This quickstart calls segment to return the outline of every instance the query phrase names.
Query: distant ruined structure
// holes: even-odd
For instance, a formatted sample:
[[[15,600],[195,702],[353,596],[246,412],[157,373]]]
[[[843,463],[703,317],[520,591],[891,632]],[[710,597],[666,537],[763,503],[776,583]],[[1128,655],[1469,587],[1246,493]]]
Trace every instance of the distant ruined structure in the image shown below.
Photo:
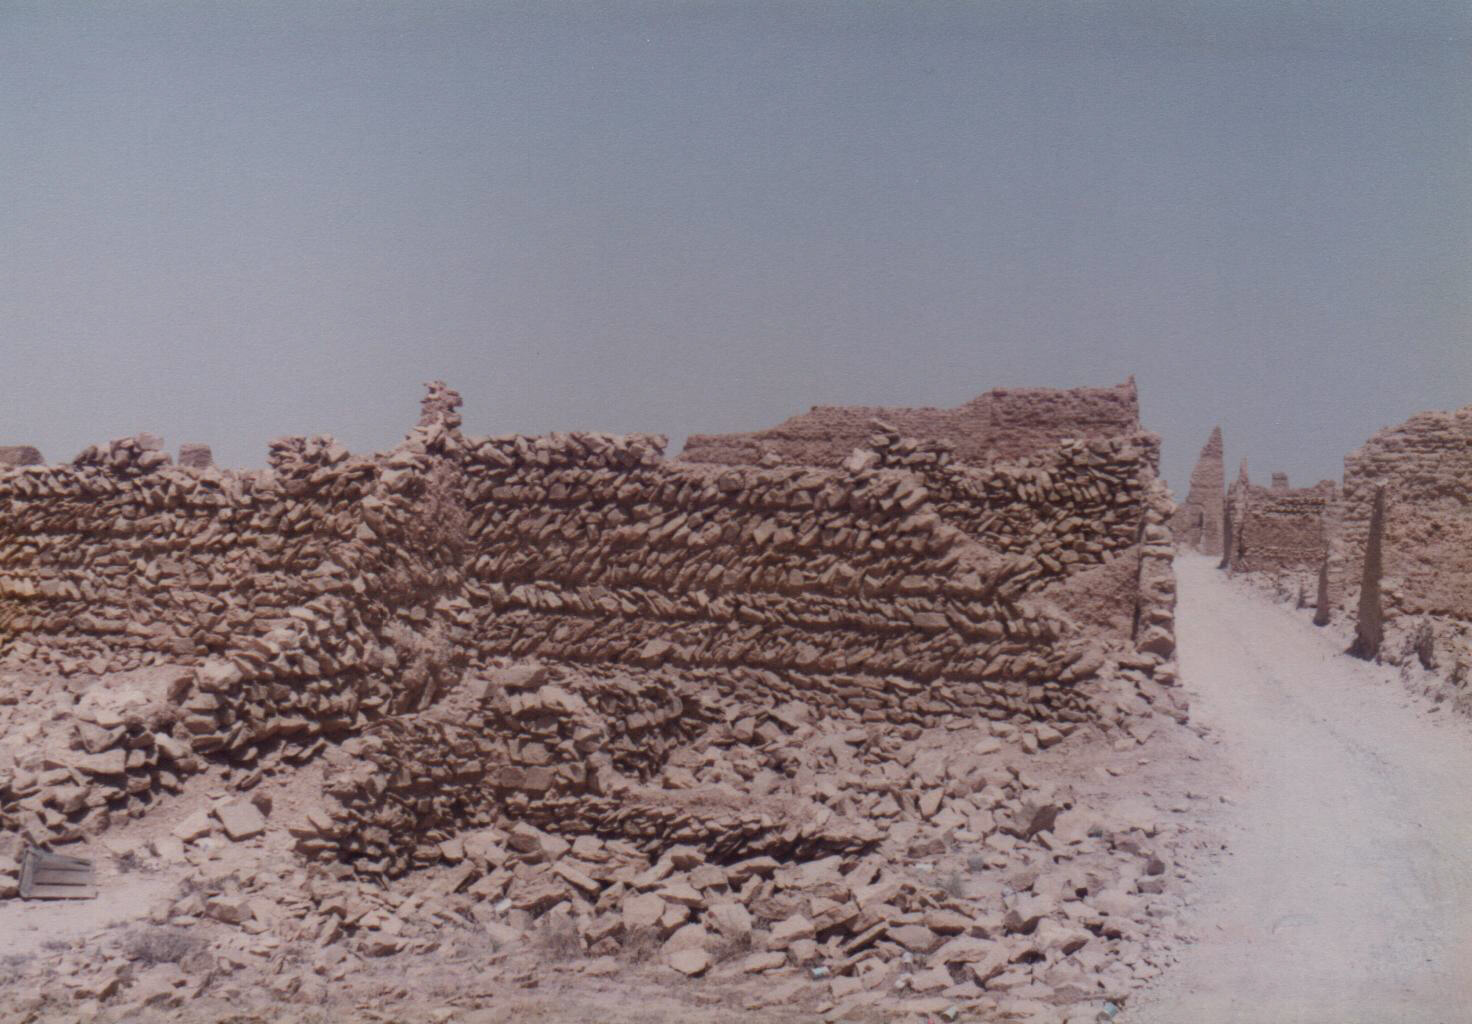
[[[1344,460],[1343,488],[1325,480],[1311,488],[1291,489],[1285,474],[1275,473],[1271,488],[1251,485],[1244,462],[1238,481],[1229,489],[1225,512],[1226,548],[1221,567],[1257,579],[1315,609],[1314,621],[1322,626],[1343,615],[1354,629],[1349,651],[1357,656],[1402,665],[1419,663],[1459,688],[1472,678],[1472,408],[1448,412],[1426,412],[1378,433]]]
[[[1327,555],[1329,531],[1327,520],[1332,515],[1337,489],[1332,481],[1322,481],[1310,488],[1290,488],[1285,473],[1274,473],[1272,487],[1264,488],[1242,478],[1232,487],[1228,500],[1231,508],[1232,533],[1228,546],[1229,557],[1227,567],[1230,571],[1316,573]]]
[[[38,449],[30,446],[0,446],[0,467],[11,466],[25,466],[40,465],[44,463],[43,457]]]
[[[954,409],[894,407],[851,407],[817,406],[770,429],[749,433],[690,436],[680,457],[680,461],[732,465],[757,465],[767,456],[779,462],[818,466],[838,466],[873,433],[872,422],[879,419],[903,436],[948,443],[958,461],[980,466],[996,460],[1015,459],[1049,449],[1068,439],[1136,436],[1141,434],[1137,389],[1133,377],[1113,388],[1049,389],[994,389]]]
[[[1222,431],[1218,425],[1213,431],[1201,452],[1190,478],[1188,495],[1172,517],[1172,531],[1179,545],[1212,556],[1220,556],[1223,552],[1223,538],[1225,507],[1225,487]]]

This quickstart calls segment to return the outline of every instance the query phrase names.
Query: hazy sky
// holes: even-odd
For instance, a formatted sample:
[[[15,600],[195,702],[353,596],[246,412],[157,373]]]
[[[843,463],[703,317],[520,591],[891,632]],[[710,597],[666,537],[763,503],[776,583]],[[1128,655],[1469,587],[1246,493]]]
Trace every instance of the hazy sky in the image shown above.
[[[212,445],[223,464],[262,465],[271,436],[327,432],[362,451],[391,445],[415,419],[421,380],[443,376],[466,395],[466,427],[480,434],[586,428],[687,433],[763,428],[817,403],[956,404],[989,387],[1107,385],[1137,375],[1146,425],[1165,436],[1165,474],[1179,489],[1213,423],[1225,428],[1230,470],[1246,454],[1259,481],[1282,468],[1299,484],[1340,473],[1342,454],[1411,412],[1472,402],[1472,6],[1416,0],[1089,2],[704,2],[472,3],[15,3],[0,3],[0,443],[33,443],[58,462],[92,442],[144,430]]]

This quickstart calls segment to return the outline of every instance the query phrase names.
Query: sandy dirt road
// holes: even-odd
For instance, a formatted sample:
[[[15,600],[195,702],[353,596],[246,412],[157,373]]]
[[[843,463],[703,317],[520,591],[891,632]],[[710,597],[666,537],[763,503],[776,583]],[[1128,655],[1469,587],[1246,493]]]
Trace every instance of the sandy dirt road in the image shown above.
[[[1187,924],[1198,940],[1151,990],[1133,999],[1120,1024],[1359,1024],[1465,1024],[1472,1021],[1472,724],[1409,695],[1391,670],[1346,658],[1338,637],[1312,627],[1306,616],[1272,604],[1218,573],[1211,559],[1185,555],[1179,561],[1178,653],[1195,720],[1215,731],[1226,770],[1222,788],[1230,802],[1221,823],[1228,852],[1203,881]]]

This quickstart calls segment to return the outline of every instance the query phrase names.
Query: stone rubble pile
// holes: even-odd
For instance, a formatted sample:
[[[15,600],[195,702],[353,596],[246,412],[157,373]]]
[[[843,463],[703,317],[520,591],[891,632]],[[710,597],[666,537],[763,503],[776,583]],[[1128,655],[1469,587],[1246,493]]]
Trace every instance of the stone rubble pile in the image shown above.
[[[38,843],[72,840],[105,827],[114,816],[137,817],[149,810],[161,795],[181,792],[184,779],[201,769],[203,763],[186,741],[175,738],[179,697],[190,686],[189,670],[154,669],[112,677],[88,684],[78,679],[78,692],[46,692],[12,676],[5,679],[11,705],[0,699],[0,830]],[[49,722],[65,723],[62,729],[47,729],[48,719],[37,716],[38,705],[50,713]]]
[[[1041,723],[1019,728],[863,729],[827,722],[788,707],[776,718],[741,725],[766,734],[765,743],[741,743],[719,732],[658,780],[676,795],[718,778],[739,786],[747,801],[805,798],[813,807],[877,824],[867,842],[848,850],[811,850],[799,859],[667,840],[645,843],[573,830],[561,833],[520,820],[448,831],[413,873],[395,880],[349,869],[335,859],[301,867],[268,855],[270,830],[280,825],[268,799],[221,801],[130,856],[192,863],[197,881],[152,913],[155,926],[207,938],[187,972],[140,970],[123,949],[86,964],[59,959],[72,998],[169,1008],[192,998],[201,971],[269,987],[284,1000],[318,1002],[346,978],[370,976],[377,962],[450,954],[459,936],[476,935],[513,960],[479,961],[478,976],[545,977],[549,950],[570,968],[608,964],[720,979],[769,978],[769,986],[748,995],[750,1008],[798,1003],[841,1016],[867,1007],[931,1015],[953,1006],[985,1019],[1090,1020],[1106,1000],[1120,1001],[1172,959],[1160,923],[1176,916],[1183,873],[1171,867],[1170,842],[1177,828],[1146,808],[1108,816],[1076,805],[1068,790],[1040,777],[1024,749],[1049,750],[1068,740],[1063,731]],[[1109,677],[1119,735],[1149,737],[1171,691],[1128,668]],[[281,970],[285,955],[307,969]],[[260,853],[244,868],[240,852]]]
[[[263,809],[239,796],[297,772],[323,772],[313,804],[291,818],[289,866],[175,903],[158,923],[230,925],[267,944],[236,966],[257,970],[275,947],[306,942],[359,958],[431,952],[440,927],[474,927],[504,937],[562,931],[589,958],[652,955],[683,975],[776,973],[804,986],[820,981],[832,1006],[895,998],[1052,1005],[1115,997],[1157,967],[1145,909],[1167,883],[1154,822],[1120,830],[1097,823],[1024,766],[1027,757],[1102,728],[1132,745],[1153,716],[1186,719],[1175,684],[1173,551],[1154,435],[1088,436],[984,467],[958,463],[949,446],[880,428],[840,466],[718,465],[665,461],[663,437],[584,433],[476,438],[460,432],[459,395],[433,384],[419,424],[395,450],[361,458],[327,437],[278,439],[265,471],[221,471],[194,449],[176,465],[147,434],[87,449],[70,465],[0,470],[0,827],[42,845],[95,834],[121,815],[139,816],[204,773],[240,798],[180,823],[170,839],[199,864],[221,838],[245,850],[273,837]],[[159,983],[157,999],[187,999],[186,986]],[[284,884],[293,894],[273,907],[264,894]]]

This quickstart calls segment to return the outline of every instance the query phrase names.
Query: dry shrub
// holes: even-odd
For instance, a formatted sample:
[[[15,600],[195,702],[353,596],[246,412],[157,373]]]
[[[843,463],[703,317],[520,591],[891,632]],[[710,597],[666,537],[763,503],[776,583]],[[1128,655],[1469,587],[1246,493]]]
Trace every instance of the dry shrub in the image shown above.
[[[1431,622],[1423,617],[1418,624],[1414,634],[1411,638],[1409,646],[1423,668],[1429,671],[1437,668],[1437,661],[1435,655],[1435,633]]]
[[[133,931],[123,940],[123,953],[131,960],[150,966],[162,963],[179,963],[200,950],[203,945],[202,940],[181,929],[162,927],[146,927]]]
[[[753,948],[753,938],[749,932],[743,935],[728,937],[723,937],[717,940],[710,951],[713,962],[722,963],[750,953]]]
[[[558,914],[543,919],[536,932],[534,942],[535,946],[547,959],[555,961],[566,961],[583,955],[584,951],[583,944],[575,923],[571,918]]]
[[[664,942],[655,928],[645,928],[628,933],[623,939],[619,957],[632,965],[639,965],[655,960]]]

